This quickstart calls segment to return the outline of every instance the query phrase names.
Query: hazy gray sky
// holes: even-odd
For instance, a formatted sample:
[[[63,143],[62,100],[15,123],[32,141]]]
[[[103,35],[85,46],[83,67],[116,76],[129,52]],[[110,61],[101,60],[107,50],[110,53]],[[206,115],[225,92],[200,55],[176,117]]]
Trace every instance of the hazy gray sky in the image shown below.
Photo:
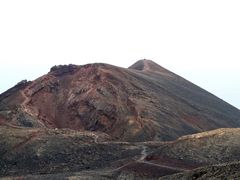
[[[128,67],[136,61],[143,58],[150,59],[211,92],[240,109],[240,73],[239,69],[240,51],[240,1],[205,0],[197,1],[184,1],[136,0],[69,0],[63,1],[43,0],[39,1],[31,0],[0,0],[0,61],[1,65],[0,78],[0,92],[4,91],[23,79],[32,80],[48,72],[51,66],[58,64],[84,64],[94,62],[103,62],[124,67]]]

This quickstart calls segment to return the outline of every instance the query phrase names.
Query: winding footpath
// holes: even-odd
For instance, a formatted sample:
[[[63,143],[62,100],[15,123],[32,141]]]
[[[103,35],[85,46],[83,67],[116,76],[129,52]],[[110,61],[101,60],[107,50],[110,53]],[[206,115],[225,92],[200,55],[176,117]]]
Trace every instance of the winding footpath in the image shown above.
[[[165,168],[178,171],[188,171],[185,169],[181,169],[183,168],[169,166],[160,164],[152,163],[154,162],[146,161],[145,158],[146,158],[148,154],[147,153],[147,147],[144,145],[140,146],[142,147],[141,156],[137,161],[137,162],[147,164],[154,166],[159,166],[157,167]]]
[[[30,101],[31,100],[26,94],[24,90],[22,90],[21,93],[22,97],[23,95],[24,100],[21,105],[22,105],[22,107],[26,110],[27,109],[27,105]]]
[[[32,111],[28,108],[28,104],[31,100],[32,99],[28,96],[26,94],[27,89],[21,91],[21,95],[23,96],[24,100],[21,104],[22,107],[25,112],[31,116],[36,117],[38,117],[38,114],[33,111]],[[39,121],[38,121],[43,127],[45,126],[43,122],[41,120]]]
[[[38,131],[35,131],[30,134],[24,139],[19,143],[15,144],[11,149],[11,150],[6,152],[1,156],[4,157],[10,153],[16,151],[14,152],[18,151],[27,144],[31,142],[34,139],[38,137],[41,131],[40,130],[36,130]]]
[[[174,167],[160,164],[158,164],[148,161],[145,160],[148,154],[147,149],[149,148],[145,145],[141,145],[140,147],[142,148],[141,155],[139,158],[140,159],[135,160],[135,162],[147,164],[152,166],[156,166],[162,168],[164,168],[176,171],[187,171],[187,169],[183,169],[178,167]],[[116,171],[128,166],[129,165],[134,162],[129,162],[125,164],[112,170],[112,171]],[[98,139],[99,137],[99,136],[93,133],[92,132],[92,136],[94,136],[94,143],[99,143]]]

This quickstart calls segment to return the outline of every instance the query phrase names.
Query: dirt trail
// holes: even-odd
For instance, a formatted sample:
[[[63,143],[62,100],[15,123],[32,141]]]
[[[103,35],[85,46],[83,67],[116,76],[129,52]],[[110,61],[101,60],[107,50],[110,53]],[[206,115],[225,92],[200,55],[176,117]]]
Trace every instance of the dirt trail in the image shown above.
[[[21,104],[21,105],[24,110],[24,111],[33,116],[35,116],[38,117],[32,113],[27,106],[27,105],[31,100],[31,98],[26,95],[26,90],[22,90],[21,93],[22,97],[23,95],[24,100]]]
[[[148,65],[147,61],[144,61],[144,69],[145,71],[150,70],[149,63]]]
[[[17,144],[12,147],[11,151],[6,151],[8,152],[4,153],[2,157],[6,156],[7,154],[14,151],[18,151],[20,148],[24,146],[31,141],[39,136],[40,130],[36,131],[32,133],[21,142]]]
[[[169,166],[160,164],[153,163],[148,161],[144,161],[141,163],[143,163],[151,165],[156,166],[163,168],[171,169],[172,170],[183,171],[187,171],[187,169],[184,169],[176,167]]]
[[[24,90],[22,90],[21,93],[22,97],[23,95],[24,100],[21,105],[23,105],[21,106],[25,109],[27,109],[27,105],[30,101],[31,100],[26,94]]]
[[[99,135],[97,135],[93,133],[91,134],[94,138],[94,143],[100,143],[98,141]]]
[[[116,171],[117,171],[131,164],[133,162],[128,162],[130,163],[127,163],[121,166],[109,171],[109,172]]]
[[[173,170],[181,171],[185,171],[188,169],[184,169],[176,167],[169,166],[160,164],[152,163],[154,162],[146,161],[145,159],[147,156],[148,155],[147,150],[147,146],[143,145],[142,144],[141,149],[142,147],[141,156],[137,161],[138,162],[151,165],[160,167],[165,168],[167,168]]]
[[[142,161],[140,162],[144,161],[147,156],[147,147],[146,146],[142,146],[141,156],[138,161]]]
[[[97,143],[98,143],[98,139],[99,137],[100,136],[96,135],[94,137],[94,142]]]
[[[25,89],[21,91],[21,95],[23,96],[24,100],[21,104],[22,107],[25,112],[31,116],[36,117],[40,116],[35,112],[30,110],[28,106],[28,104],[31,100],[31,99],[30,97],[26,95],[26,91],[29,89]],[[43,122],[41,120],[39,121],[38,121],[43,127],[45,126]]]

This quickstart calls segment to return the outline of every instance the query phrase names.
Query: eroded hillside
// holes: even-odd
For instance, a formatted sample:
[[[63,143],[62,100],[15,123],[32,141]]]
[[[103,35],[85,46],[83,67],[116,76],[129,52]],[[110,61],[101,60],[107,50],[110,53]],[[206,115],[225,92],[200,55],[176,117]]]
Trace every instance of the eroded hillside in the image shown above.
[[[137,142],[153,140],[173,140],[183,135],[225,127],[240,127],[240,111],[213,95],[151,61],[142,59],[127,69],[105,64],[90,64],[82,66],[71,65],[57,66],[53,67],[49,73],[31,82],[23,81],[8,91],[0,95],[0,123],[23,127],[52,128],[66,128],[83,131],[82,130],[102,132],[107,134],[113,139],[117,140]]]

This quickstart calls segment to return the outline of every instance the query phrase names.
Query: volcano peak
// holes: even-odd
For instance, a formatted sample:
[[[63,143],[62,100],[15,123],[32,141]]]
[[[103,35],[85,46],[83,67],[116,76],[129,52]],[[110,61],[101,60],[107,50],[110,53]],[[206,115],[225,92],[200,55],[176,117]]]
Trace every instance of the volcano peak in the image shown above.
[[[154,72],[163,73],[172,73],[158,64],[151,60],[145,59],[141,59],[143,60],[140,60],[135,63],[128,68],[129,69],[137,70],[142,71]]]

